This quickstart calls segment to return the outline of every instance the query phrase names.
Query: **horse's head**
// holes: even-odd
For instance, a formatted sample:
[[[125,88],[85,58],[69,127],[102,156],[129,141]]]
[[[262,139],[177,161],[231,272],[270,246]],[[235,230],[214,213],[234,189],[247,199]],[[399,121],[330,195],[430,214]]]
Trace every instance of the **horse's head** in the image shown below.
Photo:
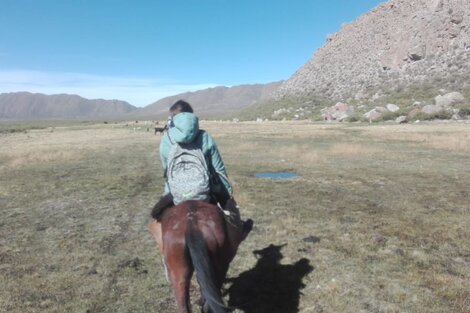
[[[263,260],[268,261],[269,259],[269,263],[277,263],[281,260],[283,256],[281,252],[282,248],[288,244],[278,245],[274,245],[272,244],[267,247],[263,249],[253,251],[253,253],[259,260]]]

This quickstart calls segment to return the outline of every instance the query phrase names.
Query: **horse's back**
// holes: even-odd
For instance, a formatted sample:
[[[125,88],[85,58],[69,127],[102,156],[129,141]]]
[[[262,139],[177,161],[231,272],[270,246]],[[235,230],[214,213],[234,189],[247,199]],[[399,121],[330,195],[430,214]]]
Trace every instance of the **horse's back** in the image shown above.
[[[190,231],[200,231],[202,234],[209,248],[215,248],[215,245],[221,246],[225,240],[224,219],[220,210],[217,206],[206,202],[194,200],[189,200],[167,210],[162,218],[163,242],[166,247],[170,245],[185,245],[185,234]]]

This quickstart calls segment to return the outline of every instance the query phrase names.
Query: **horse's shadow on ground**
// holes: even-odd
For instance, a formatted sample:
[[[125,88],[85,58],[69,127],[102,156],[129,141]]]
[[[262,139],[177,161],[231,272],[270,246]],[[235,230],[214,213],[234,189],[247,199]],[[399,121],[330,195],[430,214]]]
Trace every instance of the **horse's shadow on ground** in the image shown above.
[[[258,259],[256,264],[253,268],[242,273],[237,277],[228,279],[227,282],[231,284],[226,293],[229,295],[228,305],[233,308],[239,309],[247,313],[297,313],[301,291],[305,286],[302,281],[305,276],[314,270],[308,259],[303,258],[293,264],[284,265],[279,263],[283,257],[281,253],[281,248],[285,245],[280,245],[276,246],[272,245],[260,250],[252,251]]]

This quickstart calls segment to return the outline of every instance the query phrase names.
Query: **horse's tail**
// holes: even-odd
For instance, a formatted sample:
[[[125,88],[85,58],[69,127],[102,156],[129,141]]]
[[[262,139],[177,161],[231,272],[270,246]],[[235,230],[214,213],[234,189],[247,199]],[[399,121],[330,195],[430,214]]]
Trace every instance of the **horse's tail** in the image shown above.
[[[197,279],[201,290],[202,295],[212,312],[217,313],[225,313],[228,309],[223,302],[220,289],[218,288],[216,283],[217,277],[214,269],[214,265],[210,257],[206,242],[205,241],[202,232],[195,227],[190,223],[185,235],[186,243],[196,274]]]

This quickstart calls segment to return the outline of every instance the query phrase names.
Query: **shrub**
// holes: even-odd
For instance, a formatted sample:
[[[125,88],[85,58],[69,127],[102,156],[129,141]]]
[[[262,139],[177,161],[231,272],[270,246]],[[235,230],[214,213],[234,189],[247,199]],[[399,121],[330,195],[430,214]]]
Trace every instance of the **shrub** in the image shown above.
[[[467,86],[463,88],[462,93],[464,97],[467,101],[470,101],[470,86]]]
[[[376,101],[375,100],[375,105],[384,105],[388,103],[393,103],[403,108],[409,107],[414,101],[427,102],[433,102],[434,97],[438,95],[438,89],[434,85],[430,84],[423,84],[419,85],[415,85],[406,87],[407,88],[402,87],[388,90],[383,92],[385,95]]]
[[[467,106],[463,106],[459,107],[459,115],[462,117],[467,118],[465,117],[470,117],[470,105],[465,105]]]
[[[452,118],[452,113],[448,111],[443,110],[441,111],[430,114],[424,113],[425,112],[420,112],[416,115],[414,119],[417,120],[430,120],[441,119],[443,120]]]
[[[348,122],[356,122],[361,120],[361,116],[358,114],[354,114],[350,116],[345,120]]]
[[[406,115],[407,114],[403,114],[400,109],[399,111],[393,112],[388,111],[383,113],[379,120],[380,121],[394,120],[398,117],[402,115]]]

